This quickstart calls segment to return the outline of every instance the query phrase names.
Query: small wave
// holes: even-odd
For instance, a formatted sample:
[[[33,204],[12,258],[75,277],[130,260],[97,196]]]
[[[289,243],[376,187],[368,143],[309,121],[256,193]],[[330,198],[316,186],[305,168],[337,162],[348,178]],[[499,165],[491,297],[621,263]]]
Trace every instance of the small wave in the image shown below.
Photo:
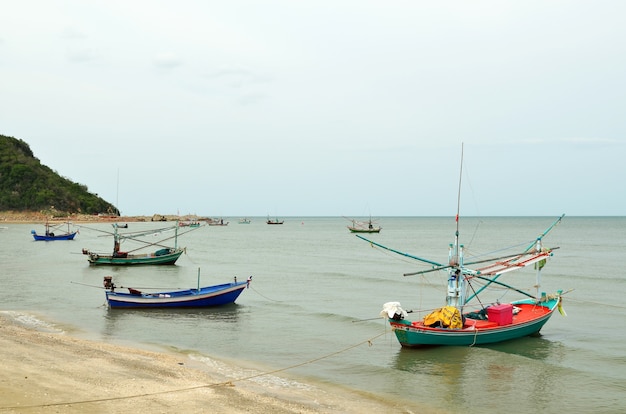
[[[248,369],[226,364],[222,362],[205,356],[195,355],[188,356],[194,360],[200,362],[208,367],[213,371],[218,373],[229,379],[250,381],[269,388],[284,389],[313,390],[311,386],[296,381],[283,378],[270,374],[264,374],[263,372],[252,369]]]
[[[40,319],[33,315],[25,313],[14,311],[0,311],[0,313],[9,319],[18,324],[22,326],[30,329],[34,329],[38,331],[46,332],[51,333],[63,333],[64,331],[56,327],[52,324],[44,321]]]

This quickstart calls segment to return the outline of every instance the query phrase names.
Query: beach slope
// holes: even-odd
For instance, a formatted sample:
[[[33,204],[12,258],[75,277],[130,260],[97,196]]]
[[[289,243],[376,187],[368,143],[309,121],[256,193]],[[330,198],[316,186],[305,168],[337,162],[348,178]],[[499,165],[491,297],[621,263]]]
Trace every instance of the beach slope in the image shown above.
[[[188,356],[181,354],[157,352],[76,338],[64,333],[48,332],[23,326],[5,312],[0,314],[0,413],[183,413],[322,413],[411,412],[381,401],[370,399],[357,393],[328,391],[314,386],[280,395],[273,391],[264,392],[258,385],[221,378],[219,373],[210,373],[206,367],[202,369]]]

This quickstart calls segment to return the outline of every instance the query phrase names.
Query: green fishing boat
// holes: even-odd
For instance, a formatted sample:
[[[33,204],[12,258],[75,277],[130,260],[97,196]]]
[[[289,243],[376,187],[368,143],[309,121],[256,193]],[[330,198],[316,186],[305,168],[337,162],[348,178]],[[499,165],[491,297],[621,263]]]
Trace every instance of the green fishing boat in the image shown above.
[[[141,232],[122,234],[118,232],[118,227],[114,225],[114,231],[112,234],[114,241],[113,253],[98,253],[85,249],[81,252],[88,256],[88,261],[90,265],[111,265],[118,266],[141,265],[174,265],[185,250],[177,246],[178,230],[179,226],[178,224],[172,227]],[[162,234],[169,231],[174,231],[174,236],[167,239],[174,238],[174,246],[170,247],[160,244],[163,240],[156,242],[147,242],[141,239],[142,236]],[[121,251],[121,243],[127,240],[131,240],[139,242],[144,245],[132,251]],[[151,250],[156,247],[160,247],[157,250]],[[150,249],[147,253],[144,249]],[[140,253],[140,249],[145,251]]]

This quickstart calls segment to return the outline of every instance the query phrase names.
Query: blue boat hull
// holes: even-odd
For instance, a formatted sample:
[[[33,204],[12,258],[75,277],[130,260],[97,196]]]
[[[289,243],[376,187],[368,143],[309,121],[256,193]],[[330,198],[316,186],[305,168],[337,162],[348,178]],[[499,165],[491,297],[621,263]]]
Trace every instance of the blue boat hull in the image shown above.
[[[74,232],[68,234],[51,236],[41,235],[35,234],[37,233],[32,233],[33,236],[35,241],[45,241],[66,240],[73,240],[77,233],[78,232]]]
[[[110,308],[191,308],[220,306],[228,304],[234,303],[241,293],[249,284],[249,280],[245,282],[237,282],[205,287],[201,287],[199,291],[196,289],[192,289],[170,292],[164,292],[148,294],[146,293],[127,293],[106,291],[106,295],[107,303]]]

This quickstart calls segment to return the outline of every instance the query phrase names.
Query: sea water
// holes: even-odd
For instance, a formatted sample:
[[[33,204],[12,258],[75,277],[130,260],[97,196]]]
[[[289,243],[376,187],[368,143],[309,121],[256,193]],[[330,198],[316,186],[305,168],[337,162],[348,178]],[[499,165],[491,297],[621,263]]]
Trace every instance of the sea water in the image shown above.
[[[177,244],[187,250],[174,266],[119,267],[90,266],[80,250],[112,251],[111,224],[84,224],[74,241],[34,242],[29,230],[41,230],[33,224],[4,224],[0,232],[1,294],[0,309],[39,329],[70,330],[75,334],[99,340],[150,345],[193,354],[200,362],[219,365],[233,379],[247,376],[252,368],[255,373],[277,371],[272,375],[254,378],[258,382],[286,388],[317,381],[443,412],[496,413],[513,407],[531,411],[620,413],[626,411],[626,305],[622,302],[626,281],[621,265],[626,255],[626,217],[567,217],[544,238],[544,245],[558,248],[541,273],[541,290],[550,293],[563,289],[565,317],[555,312],[538,336],[483,347],[439,347],[415,350],[401,348],[384,319],[378,316],[384,302],[397,301],[416,318],[445,303],[446,275],[441,271],[406,277],[402,275],[431,268],[410,257],[376,247],[348,232],[346,219],[335,217],[287,217],[283,225],[268,226],[261,216],[244,225],[233,219],[224,227],[205,226],[179,236]],[[171,290],[223,283],[252,276],[252,284],[231,307],[193,310],[109,310],[105,305],[102,277],[111,275],[118,287]],[[461,218],[459,240],[465,247],[467,262],[524,250],[557,217]],[[379,220],[382,232],[363,236],[401,252],[445,264],[457,223],[449,217],[384,217]],[[529,269],[504,275],[501,280],[535,294],[535,271]],[[481,295],[483,304],[517,299],[510,290],[500,289]],[[128,232],[161,228],[165,223],[129,223]],[[174,245],[163,233],[143,238],[149,243]],[[122,243],[122,250],[131,250],[140,246],[130,241]],[[281,373],[302,381],[280,382]]]

